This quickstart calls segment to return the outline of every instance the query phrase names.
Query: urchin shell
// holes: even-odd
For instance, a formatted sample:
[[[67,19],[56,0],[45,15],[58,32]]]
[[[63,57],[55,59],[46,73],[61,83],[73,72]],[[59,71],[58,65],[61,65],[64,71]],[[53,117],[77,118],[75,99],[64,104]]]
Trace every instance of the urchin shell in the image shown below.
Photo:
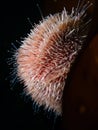
[[[64,7],[64,9],[61,13],[53,14],[55,15],[50,15],[44,19],[37,25],[35,25],[34,29],[31,29],[31,31],[27,38],[24,39],[23,43],[17,51],[16,55],[17,69],[17,75],[19,78],[24,84],[26,93],[30,95],[32,99],[33,100],[40,106],[44,106],[46,110],[47,109],[50,109],[57,113],[58,115],[62,113],[62,97],[65,84],[65,80],[67,77],[67,75],[70,70],[70,68],[76,57],[84,42],[85,38],[84,39],[85,34],[81,33],[82,31],[82,25],[83,21],[82,17],[84,16],[85,12],[86,11],[79,10],[81,11],[77,12],[72,9],[72,11],[70,15],[69,16],[67,12]]]

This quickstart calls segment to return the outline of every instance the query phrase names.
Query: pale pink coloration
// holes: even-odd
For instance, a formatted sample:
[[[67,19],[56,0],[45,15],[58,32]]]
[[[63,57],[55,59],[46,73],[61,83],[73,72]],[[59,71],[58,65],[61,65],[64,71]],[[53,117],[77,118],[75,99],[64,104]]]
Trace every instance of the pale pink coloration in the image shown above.
[[[82,17],[84,16],[85,12],[81,11],[76,13],[73,9],[72,12],[69,16],[64,8],[64,10],[60,13],[55,14],[47,17],[37,25],[36,26],[31,32],[28,36],[23,42],[23,43],[17,51],[16,55],[17,65],[17,74],[21,81],[23,81],[24,85],[26,86],[25,89],[26,93],[29,94],[36,103],[41,106],[42,104],[45,108],[46,109],[50,109],[57,113],[58,115],[62,113],[62,97],[65,84],[65,80],[72,64],[77,56],[78,52],[81,48],[85,38],[84,37],[85,33],[83,36],[80,32],[82,27],[81,25],[82,23]]]

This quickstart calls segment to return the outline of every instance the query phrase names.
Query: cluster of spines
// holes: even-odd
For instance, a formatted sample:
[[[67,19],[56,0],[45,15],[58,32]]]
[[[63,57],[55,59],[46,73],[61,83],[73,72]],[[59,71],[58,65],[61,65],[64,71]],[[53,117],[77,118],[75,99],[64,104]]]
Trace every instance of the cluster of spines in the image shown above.
[[[83,21],[84,16],[85,18],[85,12],[87,9],[91,4],[88,2],[84,5],[79,3],[76,9],[72,8],[72,11],[70,15],[67,12],[65,8],[64,9],[61,13],[54,14],[49,16],[44,19],[37,25],[36,24],[34,28],[28,36],[28,37],[24,39],[22,43],[23,43],[17,51],[15,55],[15,60],[17,64],[17,76],[19,80],[23,82],[26,87],[25,88],[26,94],[30,94],[30,95],[36,104],[45,106],[45,109],[51,109],[58,114],[62,113],[61,107],[62,103],[61,102],[63,91],[65,84],[65,79],[67,78],[67,74],[70,70],[71,65],[75,59],[76,56],[81,48],[86,36],[82,33],[84,35],[81,35],[81,30],[84,26]],[[51,72],[52,72],[55,66],[57,66],[57,68],[58,69],[63,66],[64,67],[61,72],[57,74],[61,76],[60,79],[57,75],[56,80],[57,81],[53,81],[50,77],[50,79],[47,79],[47,74],[51,76]],[[29,64],[29,60],[26,61],[26,58],[28,59],[28,56],[34,54],[32,55],[36,57],[35,58],[39,58],[39,59],[37,67],[33,68],[32,70],[30,70],[31,66],[30,67]],[[60,61],[55,60],[54,59],[54,64],[50,70],[50,66],[44,62],[49,62],[48,56],[52,54],[50,50],[54,51],[55,56],[59,57],[59,60],[61,59],[61,64]],[[53,103],[48,104],[47,101],[43,100],[47,100],[48,96],[53,94],[56,98],[60,99],[59,100],[59,104]],[[22,77],[23,72],[21,73],[19,68],[25,67],[24,66],[29,66],[29,67],[29,77],[31,72],[31,76],[29,79],[26,75]],[[49,70],[45,76],[41,77],[41,73],[43,73],[39,70],[42,69],[42,66],[40,69],[40,65],[43,65],[43,70],[45,67],[49,67]],[[32,62],[32,66],[36,63],[34,57],[30,60],[34,61]],[[25,64],[21,66],[20,67],[20,63],[25,61],[28,63]],[[54,91],[53,90],[53,85],[55,90],[55,88],[58,90]],[[64,56],[64,52],[63,48],[64,48],[66,53]],[[37,71],[40,71],[40,75],[38,75]],[[58,63],[59,62],[60,63],[59,68],[57,65]],[[18,59],[18,58],[24,56],[23,60],[22,58]],[[59,92],[58,97],[56,92],[56,91]],[[32,86],[36,86],[35,88],[32,88]],[[33,72],[35,68],[35,71],[33,75]],[[20,59],[24,61],[19,61]],[[43,96],[47,96],[45,97],[43,99]],[[51,41],[49,44],[49,40]],[[21,51],[22,49],[22,53],[21,55]],[[58,53],[60,54],[62,55],[58,55]],[[52,58],[51,56],[51,60],[53,60]],[[29,54],[25,54],[28,53],[29,51]],[[58,51],[55,50],[57,49]],[[63,53],[63,58],[62,56]],[[65,63],[63,62],[66,61]],[[34,90],[33,92],[32,89]],[[51,96],[50,98],[51,101]],[[51,105],[53,104],[54,106]]]

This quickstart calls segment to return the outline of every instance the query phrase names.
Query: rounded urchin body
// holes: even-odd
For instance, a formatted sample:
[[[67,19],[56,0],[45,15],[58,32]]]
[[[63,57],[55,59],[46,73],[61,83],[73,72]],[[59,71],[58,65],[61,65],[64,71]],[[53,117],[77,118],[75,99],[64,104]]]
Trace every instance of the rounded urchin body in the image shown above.
[[[69,16],[65,9],[60,13],[56,13],[58,14],[51,15],[42,20],[38,25],[35,25],[34,29],[31,29],[31,31],[27,38],[24,39],[23,43],[17,51],[15,57],[16,55],[17,69],[17,75],[19,78],[24,84],[26,93],[30,95],[33,101],[39,106],[44,106],[46,110],[47,109],[50,109],[57,113],[59,116],[62,112],[62,97],[66,79],[71,66],[75,59],[78,53],[82,46],[85,39],[85,33],[81,30],[84,28],[83,19],[85,15],[85,9],[90,5],[88,4],[87,4],[83,6],[84,10],[82,9],[78,9],[78,6],[76,10],[72,9],[72,11],[70,15]]]

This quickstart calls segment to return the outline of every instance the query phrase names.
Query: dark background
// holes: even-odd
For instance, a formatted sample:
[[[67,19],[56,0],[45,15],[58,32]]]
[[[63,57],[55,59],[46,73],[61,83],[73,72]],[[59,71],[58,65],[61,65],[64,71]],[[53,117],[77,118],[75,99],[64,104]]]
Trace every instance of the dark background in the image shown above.
[[[49,14],[53,14],[54,13],[62,10],[65,5],[68,10],[70,10],[72,6],[76,6],[77,0],[72,0],[74,1],[68,0],[32,0],[18,1],[14,0],[14,1],[1,0],[0,3],[0,120],[1,118],[0,124],[1,130],[8,129],[12,130],[18,129],[29,130],[33,129],[35,130],[39,129],[48,130],[52,130],[54,125],[54,113],[48,115],[47,117],[46,111],[45,115],[42,107],[39,113],[35,113],[33,107],[31,100],[27,97],[22,96],[22,85],[18,82],[14,84],[10,82],[11,77],[10,76],[10,68],[12,68],[12,65],[9,66],[7,63],[9,57],[12,57],[13,53],[13,47],[15,51],[15,49],[12,43],[18,48],[20,44],[16,41],[21,41],[29,33],[31,28],[31,24],[38,23],[39,20],[41,20],[41,15],[37,5],[38,3],[44,17]],[[64,93],[63,110],[64,112],[62,124],[64,130],[97,130],[98,128],[98,71],[98,60],[97,62],[98,54],[98,36],[97,34],[98,30],[97,19],[98,19],[97,15],[97,11],[93,13],[94,8],[97,7],[97,3],[94,7],[89,10],[89,14],[95,16],[92,23],[92,27],[90,33],[90,40],[88,45],[83,54],[78,62],[75,66],[74,70],[71,75],[70,82],[68,81],[67,89],[65,89]],[[60,125],[61,121],[59,117],[55,125],[55,129],[61,130]],[[29,23],[28,17],[31,21]],[[11,78],[14,79],[14,77]]]

